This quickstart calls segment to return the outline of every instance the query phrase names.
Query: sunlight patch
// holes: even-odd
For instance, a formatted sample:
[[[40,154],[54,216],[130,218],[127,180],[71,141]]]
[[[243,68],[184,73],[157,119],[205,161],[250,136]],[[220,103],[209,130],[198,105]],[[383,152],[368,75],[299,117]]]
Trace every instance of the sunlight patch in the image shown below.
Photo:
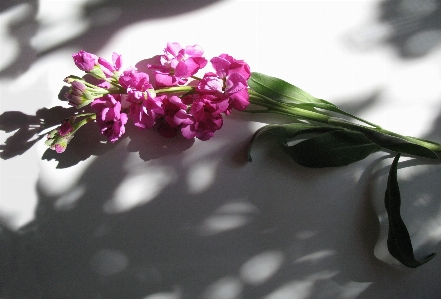
[[[260,284],[266,281],[270,278],[279,270],[283,263],[284,259],[284,254],[279,251],[268,251],[259,254],[253,257],[243,264],[240,270],[241,276],[244,281],[251,284]]]
[[[103,208],[105,212],[111,214],[125,212],[150,201],[160,194],[165,187],[173,181],[174,173],[162,168],[157,169],[151,168],[149,172],[146,172],[131,174],[118,186],[112,199],[105,203]]]
[[[202,235],[212,235],[216,234],[241,227],[249,223],[252,219],[253,215],[257,212],[257,208],[250,203],[243,201],[238,201],[234,202],[230,202],[223,205],[217,209],[203,221],[200,227],[200,231]]]
[[[303,280],[295,280],[282,286],[267,296],[264,297],[264,299],[303,299],[310,298],[310,294],[314,291],[312,290],[314,283],[313,281]]]
[[[336,254],[336,251],[334,250],[322,250],[304,256],[296,260],[295,263],[310,262],[317,262],[325,258],[332,256]]]
[[[86,190],[85,186],[84,185],[80,185],[78,186],[74,186],[70,191],[63,194],[55,201],[54,205],[56,209],[61,210],[69,210],[75,207],[75,205],[80,198],[85,194]]]
[[[202,297],[204,299],[234,299],[239,298],[241,292],[243,287],[239,279],[232,277],[224,277],[208,286]]]
[[[217,162],[210,162],[206,161],[204,162],[196,163],[192,165],[189,169],[188,174],[188,184],[189,192],[195,194],[205,191],[213,184],[215,177],[216,166]]]

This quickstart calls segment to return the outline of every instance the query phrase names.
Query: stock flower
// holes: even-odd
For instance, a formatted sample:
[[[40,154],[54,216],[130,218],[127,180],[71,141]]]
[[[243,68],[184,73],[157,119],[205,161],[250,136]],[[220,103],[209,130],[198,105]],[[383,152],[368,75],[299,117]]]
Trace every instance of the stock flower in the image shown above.
[[[110,142],[114,142],[118,140],[125,132],[125,125],[128,119],[127,114],[121,112],[121,103],[119,100],[120,96],[112,95],[108,94],[100,98],[95,99],[90,106],[96,111],[96,120],[102,134],[106,136]]]
[[[231,56],[227,54],[222,54],[217,57],[212,58],[210,61],[218,76],[222,78],[225,78],[229,76],[234,73],[238,73],[247,81],[251,75],[250,69],[249,65],[242,60],[236,60]]]
[[[128,95],[127,100],[130,104],[130,116],[134,123],[134,125],[141,129],[145,129],[150,128],[154,125],[157,119],[163,115],[163,111],[161,99],[155,96],[150,90],[143,92],[127,88]]]
[[[94,54],[81,50],[77,53],[72,55],[75,63],[79,69],[87,73],[89,73],[98,79],[105,80],[106,78],[110,78],[118,72],[121,67],[122,63],[122,59],[120,55],[114,52],[112,56],[112,64],[103,58],[99,57]]]
[[[210,61],[216,73],[206,73],[197,86],[197,90],[202,93],[215,95],[221,101],[227,99],[229,104],[225,112],[228,116],[232,109],[243,110],[249,105],[249,98],[247,81],[251,75],[249,66],[243,60],[237,60],[226,54],[221,54],[220,56],[212,58]]]
[[[127,95],[126,100],[129,104],[130,114],[130,118],[133,119],[135,126],[142,129],[149,128],[153,126],[158,118],[163,115],[163,111],[161,99],[156,97],[153,87],[149,82],[149,75],[143,72],[139,72],[135,69],[131,68],[123,72],[119,79],[119,82],[123,88],[126,88]]]
[[[196,95],[194,100],[190,109],[190,113],[192,117],[187,121],[181,125],[181,132],[184,137],[189,139],[196,138],[204,141],[209,139],[214,136],[214,132],[218,130],[222,127],[223,123],[222,113],[225,108],[221,106],[223,106],[225,102],[215,103],[212,100],[209,96],[198,96]]]
[[[77,53],[72,55],[74,62],[79,69],[83,71],[88,72],[92,71],[92,70],[98,62],[98,57],[95,55],[85,51],[81,50]]]
[[[187,46],[183,49],[179,43],[173,42],[175,43],[168,43],[166,48],[164,50],[164,55],[160,57],[161,66],[150,66],[151,68],[156,69],[156,73],[155,77],[156,81],[159,86],[172,86],[185,84],[188,78],[195,74],[207,64],[207,60],[203,57],[203,50],[199,45]]]
[[[101,67],[102,70],[106,76],[107,77],[111,77],[119,71],[122,65],[122,59],[121,55],[120,55],[115,52],[113,52],[112,57],[112,63],[108,62],[108,61],[101,57],[98,58],[98,63]]]
[[[148,74],[143,72],[138,72],[135,68],[131,68],[124,71],[119,78],[119,82],[123,88],[131,88],[132,90],[145,91],[149,89],[153,88],[149,81],[149,78]]]
[[[168,138],[176,136],[178,131],[178,127],[184,124],[193,124],[192,116],[187,113],[187,104],[183,103],[181,98],[174,96],[168,97],[165,95],[161,96],[161,100],[164,112],[163,120],[160,124],[158,131],[162,136]]]
[[[209,140],[223,125],[223,114],[229,115],[232,109],[243,110],[249,103],[248,87],[247,82],[250,76],[250,68],[244,61],[235,59],[230,55],[222,54],[210,60],[215,72],[206,72],[201,80],[193,76],[207,64],[207,59],[203,58],[204,50],[198,45],[182,47],[178,42],[168,42],[158,65],[147,66],[155,71],[156,86],[151,85],[149,75],[134,68],[127,69],[121,73],[122,61],[121,55],[113,52],[111,62],[103,58],[82,50],[72,56],[76,65],[82,70],[100,80],[98,83],[91,83],[82,78],[71,76],[64,80],[71,85],[70,90],[65,95],[71,105],[80,108],[91,103],[91,107],[95,110],[96,121],[103,135],[107,136],[109,142],[114,142],[124,134],[126,123],[130,117],[133,121],[134,125],[141,129],[151,128],[158,122],[160,134],[166,137],[173,137],[181,130],[183,137]],[[187,83],[190,77],[199,82],[191,87],[180,90],[181,86]],[[62,132],[68,132],[67,123],[56,135],[62,137]],[[159,92],[160,96],[156,95],[155,87],[164,88]],[[167,90],[167,87],[179,88],[175,90]],[[53,146],[60,147],[56,141]]]
[[[47,138],[45,144],[58,153],[64,152],[68,144],[73,137],[73,123],[76,117],[70,117],[70,118],[63,120],[61,125],[55,129],[48,133]]]

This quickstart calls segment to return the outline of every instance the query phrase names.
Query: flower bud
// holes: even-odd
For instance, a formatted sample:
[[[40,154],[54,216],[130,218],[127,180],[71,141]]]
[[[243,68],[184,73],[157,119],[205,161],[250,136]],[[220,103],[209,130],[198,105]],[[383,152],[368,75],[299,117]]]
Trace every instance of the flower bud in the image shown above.
[[[85,106],[89,104],[93,101],[94,98],[90,92],[89,92],[87,87],[80,81],[71,81],[71,89],[65,95],[66,99],[68,99],[69,103],[70,104],[78,109]]]
[[[75,116],[70,117],[70,118],[63,120],[61,125],[55,129],[48,133],[47,138],[45,144],[58,153],[64,152],[67,146],[70,141],[74,136],[74,129],[73,125],[75,118]]]

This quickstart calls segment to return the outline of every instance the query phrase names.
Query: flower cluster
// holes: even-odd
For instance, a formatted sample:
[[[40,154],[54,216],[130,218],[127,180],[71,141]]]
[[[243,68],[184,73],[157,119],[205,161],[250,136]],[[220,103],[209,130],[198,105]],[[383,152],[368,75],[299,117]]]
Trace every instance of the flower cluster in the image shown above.
[[[47,145],[58,152],[63,152],[77,129],[94,118],[101,131],[111,143],[117,141],[125,132],[125,126],[130,119],[139,130],[156,127],[162,136],[170,138],[180,134],[189,139],[197,138],[201,140],[207,140],[214,136],[214,132],[222,127],[224,115],[229,115],[233,109],[242,111],[249,105],[248,80],[251,74],[249,65],[242,60],[238,60],[227,54],[222,54],[209,60],[212,69],[198,78],[197,74],[208,65],[208,60],[203,57],[204,51],[199,45],[181,47],[179,43],[168,43],[158,65],[147,65],[154,75],[154,80],[146,73],[130,67],[122,71],[122,56],[116,53],[112,54],[112,62],[82,50],[73,55],[74,62],[79,69],[90,75],[84,77],[70,76],[63,80],[71,86],[65,96],[69,104],[79,109],[90,104],[95,113],[81,114],[64,121],[62,125],[48,134]],[[85,117],[89,121],[74,122],[78,117]]]

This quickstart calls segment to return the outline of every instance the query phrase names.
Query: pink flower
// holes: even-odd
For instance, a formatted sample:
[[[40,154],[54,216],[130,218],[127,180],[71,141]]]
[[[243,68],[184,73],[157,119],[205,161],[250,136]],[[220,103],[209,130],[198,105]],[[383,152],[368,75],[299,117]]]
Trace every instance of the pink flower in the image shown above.
[[[168,97],[164,95],[160,98],[162,98],[162,104],[164,111],[164,116],[163,121],[160,125],[158,131],[163,137],[170,138],[176,136],[178,131],[178,127],[184,124],[192,124],[193,120],[191,115],[187,113],[187,104],[183,103],[181,98],[174,96]]]
[[[154,87],[149,83],[149,78],[148,74],[143,72],[139,72],[135,69],[132,68],[127,70],[122,73],[119,79],[119,82],[123,88],[131,88],[132,90],[145,91]]]
[[[136,127],[143,129],[150,128],[155,124],[157,119],[163,116],[163,111],[161,99],[160,97],[156,97],[149,91],[142,92],[129,88],[127,89],[128,95],[127,100],[130,104],[130,116],[133,120]]]
[[[218,101],[221,101],[227,99],[229,104],[225,111],[226,115],[230,114],[232,109],[243,110],[249,105],[249,98],[247,81],[251,74],[248,64],[241,60],[237,60],[227,54],[223,54],[218,57],[214,57],[210,61],[216,73],[206,73],[197,86],[197,90],[202,93],[214,95],[219,98]]]
[[[222,78],[225,78],[229,76],[234,73],[238,73],[247,81],[251,75],[250,69],[249,65],[242,60],[236,60],[231,56],[227,54],[222,54],[217,57],[212,58],[210,61],[218,76]]]
[[[139,128],[143,129],[152,127],[155,123],[157,119],[163,115],[163,110],[161,100],[161,98],[156,98],[152,85],[149,82],[149,75],[143,72],[139,72],[135,69],[128,69],[122,73],[119,79],[119,82],[123,88],[126,88],[127,96],[127,101],[130,106],[130,116],[133,120],[135,125]]]
[[[192,119],[187,120],[186,122],[181,125],[181,132],[184,137],[190,139],[195,138],[195,137],[201,140],[207,140],[214,136],[214,132],[218,130],[223,126],[223,120],[221,112],[225,109],[222,106],[223,102],[219,103],[215,103],[208,97],[204,96],[200,97],[196,96],[196,98],[193,103],[190,110],[190,114],[192,115]]]
[[[79,69],[86,72],[90,72],[95,66],[98,62],[98,57],[95,55],[81,50],[77,53],[72,55],[74,62]]]
[[[156,73],[155,77],[156,81],[159,86],[168,86],[181,85],[187,83],[187,78],[192,76],[207,64],[207,60],[203,57],[203,50],[199,45],[187,46],[183,49],[180,44],[175,42],[171,43],[169,42],[164,50],[164,55],[161,56],[161,66],[150,66],[151,68],[156,69]]]
[[[197,87],[198,91],[199,91],[206,94],[211,94],[215,95],[219,97],[223,97],[224,87],[224,83],[223,79],[216,74],[208,71],[200,81]]]
[[[167,122],[170,126],[176,127],[186,122],[189,117],[186,111],[188,106],[182,102],[182,99],[176,96],[172,96],[169,98],[164,96],[162,101],[164,110],[164,117]]]
[[[121,55],[120,55],[115,52],[113,52],[112,57],[112,63],[108,62],[108,61],[101,57],[98,58],[98,62],[106,77],[112,77],[114,73],[118,72],[120,69],[122,65],[122,59]]]
[[[97,123],[100,128],[102,134],[106,136],[110,142],[114,142],[120,138],[125,132],[125,128],[124,126],[127,122],[128,118],[126,113],[121,113],[121,104],[117,97],[109,94],[102,97],[94,100],[91,105],[96,112],[96,119]]]

